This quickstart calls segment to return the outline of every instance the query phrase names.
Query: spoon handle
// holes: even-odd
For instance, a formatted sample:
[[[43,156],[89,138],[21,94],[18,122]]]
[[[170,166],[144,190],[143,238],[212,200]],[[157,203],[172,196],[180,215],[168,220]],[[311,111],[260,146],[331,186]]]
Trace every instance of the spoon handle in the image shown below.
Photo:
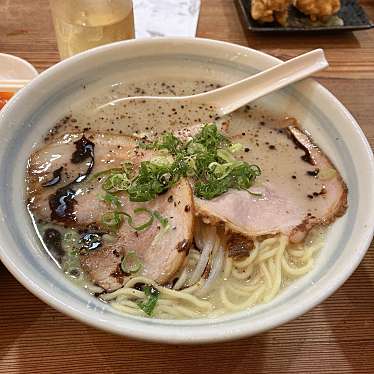
[[[273,67],[250,77],[205,94],[199,96],[198,100],[215,106],[219,115],[226,115],[243,106],[267,94],[305,78],[329,66],[322,49],[316,49]]]

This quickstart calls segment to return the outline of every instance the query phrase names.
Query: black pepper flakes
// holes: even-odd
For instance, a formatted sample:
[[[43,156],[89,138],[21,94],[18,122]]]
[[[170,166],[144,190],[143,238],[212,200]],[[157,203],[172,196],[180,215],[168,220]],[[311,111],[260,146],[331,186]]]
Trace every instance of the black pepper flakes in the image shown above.
[[[311,176],[315,176],[314,177],[318,175],[320,171],[318,168],[312,171],[307,171],[307,175]]]

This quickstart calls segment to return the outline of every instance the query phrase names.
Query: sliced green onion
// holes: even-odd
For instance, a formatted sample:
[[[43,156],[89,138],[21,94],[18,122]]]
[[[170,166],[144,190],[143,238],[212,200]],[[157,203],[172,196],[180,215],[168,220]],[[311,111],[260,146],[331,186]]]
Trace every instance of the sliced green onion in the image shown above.
[[[212,162],[208,167],[213,174],[217,179],[218,180],[220,180],[228,176],[231,172],[235,166],[235,164],[234,163],[230,163],[220,164],[216,162]]]
[[[125,212],[121,211],[117,211],[107,212],[103,214],[101,218],[101,222],[106,226],[113,228],[118,229],[122,222],[122,216],[125,216],[130,227],[131,227],[136,231],[141,231],[145,230],[151,226],[154,220],[153,212],[148,209],[144,208],[137,208],[133,211],[135,215],[144,212],[149,215],[149,219],[146,222],[136,226],[133,222],[133,217],[129,214]]]
[[[80,253],[79,252],[79,244],[80,236],[78,232],[74,230],[67,230],[69,231],[65,232],[62,238],[62,246],[65,251],[70,254],[75,255],[74,252]]]
[[[106,191],[111,191],[113,188],[113,184],[110,176],[106,178],[102,185],[102,188]]]
[[[208,123],[203,126],[201,130],[198,134],[194,136],[193,141],[194,143],[198,143],[204,145],[208,149],[217,148],[221,147],[230,143],[228,139],[222,134],[218,131],[217,126],[213,123]]]
[[[121,163],[124,173],[129,176],[133,171],[133,163],[130,161],[124,161]]]
[[[255,165],[249,165],[249,169],[256,177],[261,175],[261,170],[259,166]]]
[[[263,193],[259,192],[251,191],[252,190],[247,190],[249,193],[250,194],[254,196],[261,197],[263,196]]]
[[[101,220],[102,224],[111,228],[118,228],[122,222],[121,213],[116,211],[112,212],[107,212],[102,215]]]
[[[124,170],[121,168],[114,168],[106,170],[99,172],[98,172],[92,175],[93,176],[89,179],[96,179],[102,176],[110,174],[114,174],[122,172]]]
[[[126,190],[130,187],[131,183],[126,174],[115,174],[110,178],[114,189],[118,191],[121,191]]]
[[[80,239],[80,237],[79,233],[74,230],[68,230],[63,236],[63,244],[68,246],[72,246],[77,243]]]
[[[106,191],[113,192],[124,191],[128,190],[131,184],[131,182],[128,177],[125,173],[120,173],[122,174],[116,174],[108,176],[104,182],[103,181],[102,188]]]
[[[114,207],[119,208],[121,207],[121,203],[118,197],[110,193],[105,193],[107,194],[101,195],[100,194],[99,199],[113,205]]]
[[[215,172],[213,171],[217,168],[215,167],[222,165],[217,162],[212,162],[208,165],[208,169],[213,172]]]
[[[172,157],[170,156],[157,156],[151,159],[152,164],[154,164],[160,167],[170,167],[173,163],[174,161]]]
[[[136,226],[133,223],[133,219],[129,214],[125,213],[120,213],[126,215],[128,219],[128,223],[134,230],[138,231],[142,231],[150,227],[152,224],[154,220],[154,216],[152,212],[148,209],[144,208],[138,208],[134,209],[134,211],[135,214],[143,213],[144,212],[149,214],[149,220],[144,223],[140,225]]]
[[[181,178],[188,177],[193,179],[195,195],[205,199],[211,199],[225,193],[230,188],[246,190],[253,185],[257,176],[262,173],[259,167],[236,159],[233,153],[244,149],[240,143],[233,144],[219,131],[214,123],[209,123],[204,125],[198,133],[190,139],[184,142],[171,133],[164,134],[161,139],[153,143],[140,143],[145,148],[159,151],[158,156],[150,160],[140,162],[139,170],[130,179],[130,175],[133,171],[133,166],[131,162],[124,163],[122,169],[112,169],[107,171],[108,175],[102,184],[102,188],[109,193],[125,191],[130,201],[137,202],[144,202],[152,200],[174,186]],[[132,225],[132,218],[128,215],[128,222]],[[147,223],[146,228],[151,224]]]
[[[134,251],[129,251],[123,259],[122,258],[121,264],[121,268],[124,273],[129,273],[133,274],[139,272],[142,267],[142,262]]]
[[[154,217],[158,220],[163,228],[166,228],[170,226],[167,218],[163,217],[158,211],[154,211],[153,213]]]
[[[236,143],[229,146],[229,151],[233,153],[241,151],[245,148],[244,147],[241,143]]]
[[[193,155],[206,152],[207,151],[206,147],[202,144],[191,141],[188,145],[187,147],[187,151],[189,155]]]
[[[142,302],[138,302],[137,304],[141,310],[143,310],[148,316],[152,316],[153,313],[159,298],[160,294],[159,290],[152,286],[153,285],[148,286],[148,285],[144,287],[144,293],[147,297],[147,300]]]
[[[228,163],[237,161],[231,152],[227,149],[218,149],[217,152],[217,156],[221,159]]]

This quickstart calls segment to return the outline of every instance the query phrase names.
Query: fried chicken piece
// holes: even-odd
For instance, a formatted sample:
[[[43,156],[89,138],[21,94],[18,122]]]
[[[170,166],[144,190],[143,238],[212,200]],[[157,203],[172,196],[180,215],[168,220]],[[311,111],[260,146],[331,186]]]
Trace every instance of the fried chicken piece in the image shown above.
[[[324,21],[335,14],[340,10],[341,5],[339,0],[293,0],[293,5],[301,12],[310,17],[311,21],[315,21],[320,20]]]
[[[254,20],[264,23],[267,22],[272,22],[275,20],[283,26],[287,26],[288,14],[288,9],[290,4],[292,0],[252,0],[251,5],[251,15]]]

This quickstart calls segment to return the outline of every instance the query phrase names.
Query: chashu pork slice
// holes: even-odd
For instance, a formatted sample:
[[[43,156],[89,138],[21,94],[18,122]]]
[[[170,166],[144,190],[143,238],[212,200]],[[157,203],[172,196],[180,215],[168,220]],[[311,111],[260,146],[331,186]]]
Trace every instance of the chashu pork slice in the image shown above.
[[[171,281],[182,265],[194,239],[192,234],[194,217],[192,195],[191,189],[187,181],[183,180],[166,193],[147,203],[125,203],[126,211],[132,214],[133,210],[137,208],[145,208],[152,212],[156,211],[164,218],[168,219],[168,225],[166,229],[156,218],[150,227],[143,231],[136,231],[125,222],[121,226],[116,241],[86,255],[81,255],[81,263],[84,270],[94,282],[109,291],[115,290],[123,284],[125,277],[120,268],[121,260],[130,252],[135,252],[143,266],[138,274],[154,280],[160,284],[165,284]],[[136,215],[135,224],[140,224],[149,220],[149,213],[145,212]]]
[[[205,200],[194,197],[196,213],[206,221],[215,224],[223,224],[228,231],[239,233],[251,238],[266,235],[283,234],[288,236],[292,242],[301,242],[313,226],[321,224],[328,224],[345,213],[347,206],[347,188],[339,173],[324,153],[312,142],[311,138],[296,126],[289,126],[285,128],[276,128],[268,126],[263,122],[237,135],[229,134],[232,142],[241,142],[244,146],[244,151],[236,156],[252,164],[256,164],[262,169],[262,175],[256,180],[256,185],[251,188],[252,194],[247,191],[231,190],[224,194],[211,200]],[[296,124],[295,120],[291,122]]]
[[[154,157],[154,152],[139,149],[135,140],[131,137],[107,134],[92,133],[78,134],[73,133],[66,135],[62,138],[41,148],[32,154],[28,161],[27,176],[27,196],[29,209],[42,220],[53,220],[59,222],[65,222],[73,226],[88,225],[86,214],[93,209],[99,210],[105,206],[97,198],[93,199],[94,192],[103,193],[102,189],[98,182],[102,181],[105,175],[94,180],[93,175],[112,169],[121,168],[123,161],[129,161],[133,163],[136,170],[140,163]],[[90,206],[81,206],[79,210],[76,202],[80,197],[90,192]],[[83,145],[92,147],[93,163],[89,153],[84,155]],[[75,198],[63,196],[68,194],[69,190],[73,190]],[[81,176],[81,183],[72,183]],[[96,223],[97,217],[93,214],[92,223]],[[91,167],[90,174],[83,178]],[[85,218],[80,222],[79,215]],[[55,204],[52,210],[51,203]],[[69,188],[65,187],[71,184]]]
[[[148,160],[155,156],[154,152],[138,148],[136,141],[132,137],[103,134],[87,133],[83,137],[94,146],[94,162],[90,175],[79,183],[73,182],[80,176],[84,175],[92,161],[89,157],[78,163],[72,162],[74,153],[78,151],[78,142],[83,138],[81,134],[69,135],[58,141],[47,145],[31,155],[28,166],[28,207],[34,216],[43,221],[51,221],[84,230],[97,230],[105,232],[108,228],[102,224],[103,214],[113,211],[114,207],[98,197],[103,194],[102,183],[105,177],[97,174],[112,168],[119,168],[124,161],[132,161],[135,170],[142,161]],[[93,282],[108,290],[114,290],[123,284],[125,276],[120,267],[121,260],[128,252],[135,252],[142,264],[141,274],[163,284],[169,282],[182,264],[192,242],[194,211],[191,188],[187,182],[183,180],[164,194],[149,202],[130,202],[126,194],[121,192],[117,196],[121,204],[121,210],[131,215],[134,220],[134,225],[138,225],[149,220],[151,212],[157,212],[162,217],[168,219],[168,229],[164,228],[156,218],[147,230],[135,231],[125,218],[119,229],[115,241],[85,255],[81,255],[82,266]],[[55,170],[61,170],[59,180],[56,184],[50,182],[56,182]],[[135,214],[134,210],[141,208],[149,210]]]

